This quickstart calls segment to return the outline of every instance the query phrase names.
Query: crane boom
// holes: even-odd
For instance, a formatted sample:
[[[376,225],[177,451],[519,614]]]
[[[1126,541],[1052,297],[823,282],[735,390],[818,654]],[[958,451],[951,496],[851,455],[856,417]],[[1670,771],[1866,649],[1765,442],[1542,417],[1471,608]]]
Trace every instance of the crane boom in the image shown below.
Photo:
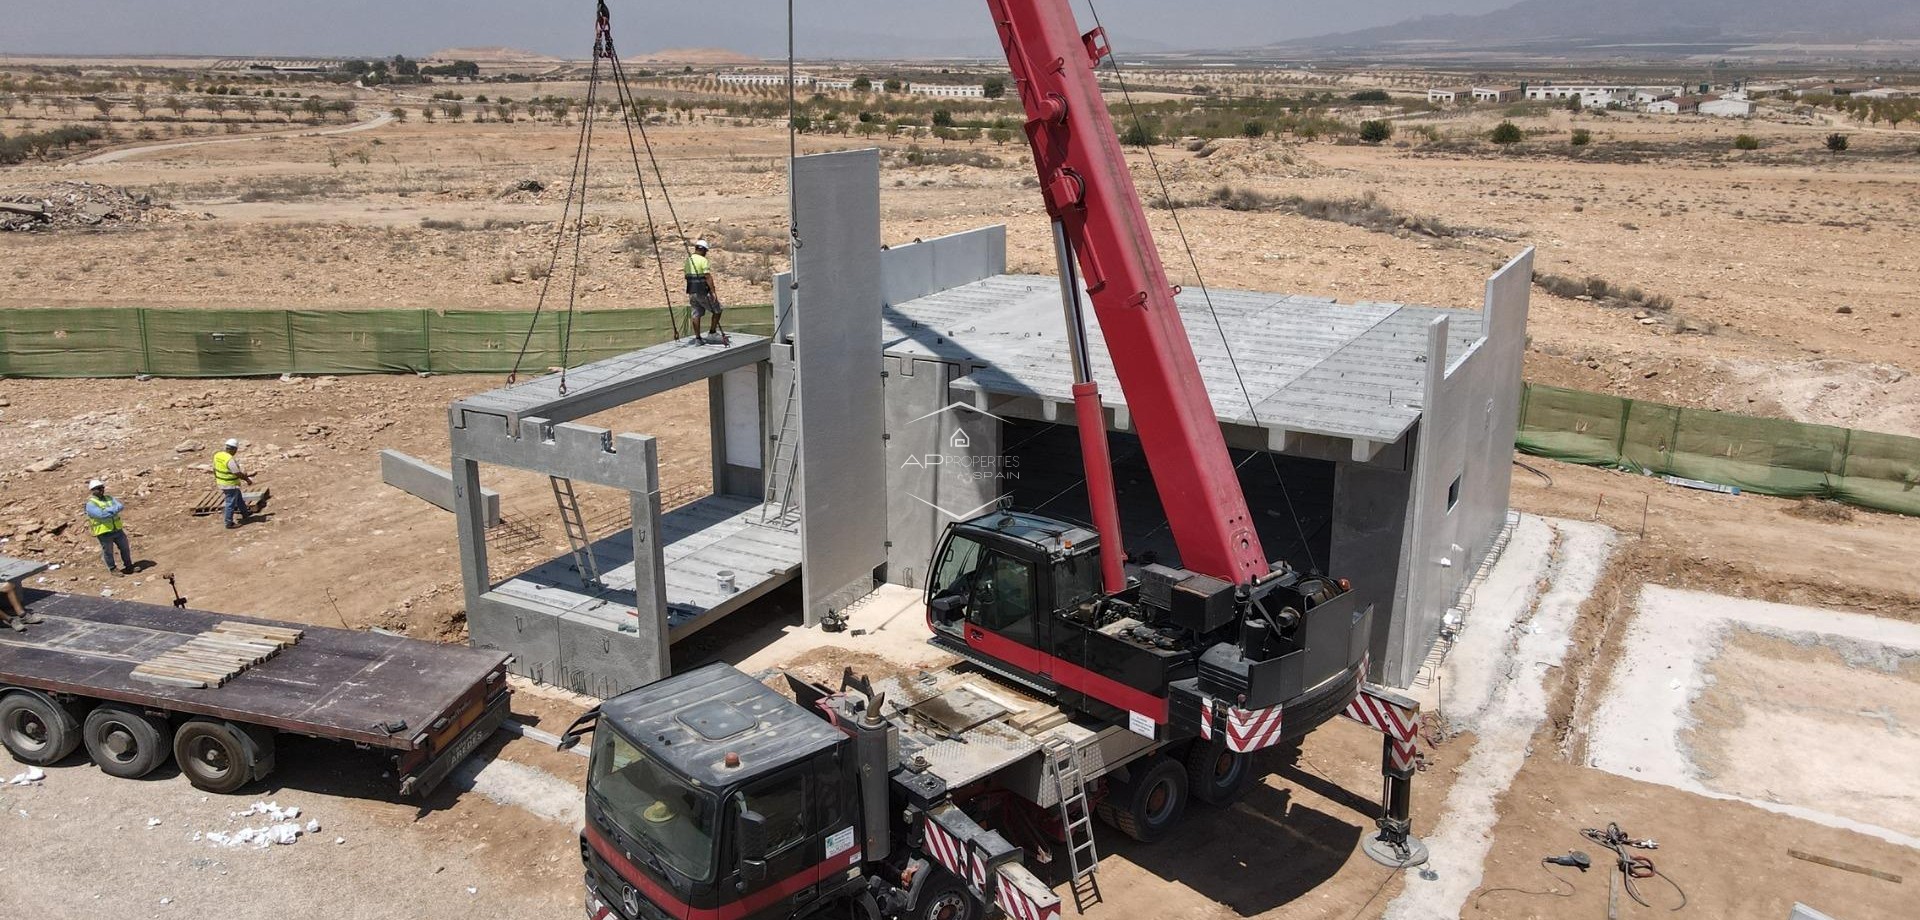
[[[987,0],[1028,120],[1025,127],[1048,212],[1062,228],[1079,267],[1185,569],[1244,585],[1268,573],[1268,565],[1208,394],[1094,70],[1110,52],[1102,29],[1081,34],[1067,0]],[[1111,470],[1087,455],[1089,491],[1111,490]],[[1101,522],[1103,540],[1119,546],[1119,536]],[[1103,497],[1091,496],[1097,509]]]

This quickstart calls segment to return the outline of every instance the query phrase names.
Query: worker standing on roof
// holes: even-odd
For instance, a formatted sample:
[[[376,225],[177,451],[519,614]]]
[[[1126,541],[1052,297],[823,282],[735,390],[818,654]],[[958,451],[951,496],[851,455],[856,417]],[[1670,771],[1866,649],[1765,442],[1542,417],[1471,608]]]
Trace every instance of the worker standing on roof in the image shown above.
[[[713,283],[711,265],[708,258],[709,244],[704,238],[694,242],[694,252],[685,261],[684,272],[694,335],[690,344],[708,344],[700,331],[700,322],[703,315],[711,316],[709,333],[717,337],[717,344],[730,345],[730,339],[720,326],[724,308],[717,296]]]
[[[235,515],[238,511],[244,516],[246,512],[243,494],[241,487],[242,483],[252,485],[253,479],[242,467],[236,455],[240,449],[239,439],[230,438],[225,441],[223,449],[214,455],[213,468],[216,484],[222,493],[224,526],[228,529],[236,528]]]
[[[105,481],[94,479],[88,483],[89,493],[84,509],[90,520],[92,534],[99,540],[103,559],[108,569],[122,575],[131,574],[134,570],[129,541],[120,516],[125,504],[107,493]],[[122,566],[115,567],[114,547],[118,548]]]

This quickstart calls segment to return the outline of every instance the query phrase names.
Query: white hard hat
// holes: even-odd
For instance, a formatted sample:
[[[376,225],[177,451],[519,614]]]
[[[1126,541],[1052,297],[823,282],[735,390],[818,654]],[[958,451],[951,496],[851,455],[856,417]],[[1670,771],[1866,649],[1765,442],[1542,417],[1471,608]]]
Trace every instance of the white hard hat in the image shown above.
[[[103,488],[106,484],[103,480],[97,479],[93,479],[88,482],[89,490],[100,488]]]
[[[702,249],[709,249],[710,247],[708,241],[703,238],[694,241],[695,248]]]
[[[224,442],[226,448],[238,448],[240,445],[240,441],[236,438],[229,438]]]

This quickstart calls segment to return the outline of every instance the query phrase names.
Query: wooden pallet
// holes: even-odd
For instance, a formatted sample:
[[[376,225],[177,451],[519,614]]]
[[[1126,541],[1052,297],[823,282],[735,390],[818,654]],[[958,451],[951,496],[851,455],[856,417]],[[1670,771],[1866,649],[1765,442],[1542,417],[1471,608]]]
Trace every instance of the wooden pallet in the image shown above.
[[[135,679],[168,686],[202,689],[221,686],[254,665],[273,657],[285,648],[298,642],[302,634],[300,629],[239,622],[222,621],[206,631],[135,667],[130,674]]]
[[[198,517],[222,515],[224,507],[224,496],[222,490],[216,488],[208,491],[202,495],[191,509],[190,514]],[[269,489],[243,491],[243,514],[256,514],[261,510],[271,494]]]

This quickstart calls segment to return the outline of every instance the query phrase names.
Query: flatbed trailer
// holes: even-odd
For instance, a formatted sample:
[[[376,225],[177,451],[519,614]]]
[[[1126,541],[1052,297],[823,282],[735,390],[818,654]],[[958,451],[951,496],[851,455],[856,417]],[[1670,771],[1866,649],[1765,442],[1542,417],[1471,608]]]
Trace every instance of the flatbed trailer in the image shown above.
[[[194,786],[230,793],[272,772],[275,732],[304,735],[389,751],[401,795],[426,795],[505,721],[510,701],[505,654],[372,632],[322,627],[106,598],[23,590],[29,612],[43,620],[22,632],[0,630],[0,740],[16,760],[32,764],[54,764],[82,745],[105,773],[140,777],[173,756]],[[136,676],[133,670],[231,623],[299,634],[290,645],[205,688],[171,685]]]

